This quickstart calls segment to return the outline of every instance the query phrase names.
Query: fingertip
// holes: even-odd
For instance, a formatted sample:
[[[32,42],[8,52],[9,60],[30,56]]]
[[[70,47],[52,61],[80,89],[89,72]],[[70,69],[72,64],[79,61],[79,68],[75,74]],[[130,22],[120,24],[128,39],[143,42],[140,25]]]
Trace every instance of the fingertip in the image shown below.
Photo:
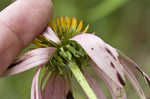
[[[0,68],[0,72],[3,72],[15,58],[18,53],[25,47],[30,43],[31,43],[34,38],[43,31],[43,29],[47,26],[48,22],[52,16],[52,11],[53,9],[51,0],[18,0],[12,4],[1,12],[0,13],[0,32],[1,36],[0,37],[0,64],[1,62]]]
[[[35,37],[36,36],[43,31],[43,30],[47,25],[49,20],[52,16],[52,9],[53,9],[51,0],[18,0],[12,4],[1,12],[0,17],[0,21],[1,21],[13,31],[23,40],[25,46],[29,44]]]

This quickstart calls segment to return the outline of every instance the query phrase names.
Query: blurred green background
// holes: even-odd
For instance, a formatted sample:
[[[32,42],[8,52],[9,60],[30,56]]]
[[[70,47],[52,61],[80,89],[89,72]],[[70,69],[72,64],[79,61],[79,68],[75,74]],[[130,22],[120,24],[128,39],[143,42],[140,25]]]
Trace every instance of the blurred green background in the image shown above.
[[[54,18],[57,16],[64,16],[77,17],[78,20],[82,19],[85,23],[85,25],[90,23],[90,27],[89,32],[93,32],[97,34],[99,36],[106,42],[118,49],[122,51],[127,55],[134,59],[137,63],[141,65],[141,67],[146,73],[150,75],[150,26],[150,0],[53,0],[54,8]],[[32,79],[34,73],[34,69],[17,75],[5,78],[0,79],[0,99],[30,99],[30,91]],[[128,99],[139,99],[134,89],[129,85],[127,88],[128,94]],[[15,0],[0,0],[0,10],[4,9],[6,7],[14,1]],[[145,84],[142,78],[139,78],[146,94],[146,96],[150,96],[150,93],[148,93],[149,89],[143,85]],[[109,95],[107,95],[109,99],[111,99]]]

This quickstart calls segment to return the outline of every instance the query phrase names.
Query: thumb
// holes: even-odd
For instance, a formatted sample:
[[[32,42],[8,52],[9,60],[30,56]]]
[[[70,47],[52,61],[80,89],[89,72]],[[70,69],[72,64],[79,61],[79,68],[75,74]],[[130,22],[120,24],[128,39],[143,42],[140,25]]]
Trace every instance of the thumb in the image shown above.
[[[14,59],[18,53],[32,41],[38,34],[42,32],[47,25],[50,18],[51,18],[52,14],[52,4],[50,0],[18,0],[12,4],[1,12],[0,13],[0,54],[0,73],[4,71]]]

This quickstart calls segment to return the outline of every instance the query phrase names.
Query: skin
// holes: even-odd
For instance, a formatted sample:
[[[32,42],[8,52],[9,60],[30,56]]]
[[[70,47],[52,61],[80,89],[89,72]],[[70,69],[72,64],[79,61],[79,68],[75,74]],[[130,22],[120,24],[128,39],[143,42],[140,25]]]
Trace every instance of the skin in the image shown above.
[[[52,5],[51,0],[18,0],[0,12],[0,74],[5,71],[8,67],[15,59],[17,55],[23,49],[29,45],[32,41],[38,34],[42,33],[46,27],[50,18],[52,17]]]

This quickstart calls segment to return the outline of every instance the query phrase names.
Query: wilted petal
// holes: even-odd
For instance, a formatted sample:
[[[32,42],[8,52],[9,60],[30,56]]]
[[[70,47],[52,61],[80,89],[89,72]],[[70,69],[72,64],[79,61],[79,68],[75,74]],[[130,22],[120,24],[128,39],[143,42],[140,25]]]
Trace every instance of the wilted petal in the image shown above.
[[[142,99],[146,99],[146,98],[142,89],[140,86],[140,85],[137,80],[135,76],[128,66],[125,62],[124,60],[120,59],[120,61],[124,67],[125,70],[125,74],[129,79],[134,87],[141,98]]]
[[[84,75],[90,86],[92,88],[96,95],[98,99],[108,99],[106,97],[100,88],[97,82],[96,81],[88,72],[84,71]]]
[[[140,72],[147,82],[150,88],[150,78],[146,73],[142,71],[138,65],[131,59],[122,53],[123,52],[118,51],[121,57],[120,56],[120,60],[122,56],[122,60],[123,58],[125,62],[126,59],[126,63],[128,63],[135,68]]]
[[[123,68],[118,59],[118,55],[116,50],[104,42],[98,37],[94,35],[90,34],[82,34],[77,36],[76,36],[70,40],[74,40],[80,44],[90,57],[97,65],[98,67],[99,68],[104,72],[116,83],[121,86],[121,87],[125,85],[124,79],[125,80],[123,73]]]
[[[41,70],[41,66],[37,71],[34,77],[32,82],[31,93],[31,99],[42,99],[41,97],[41,93],[40,95],[38,89],[38,85],[39,75]]]
[[[4,76],[11,75],[26,71],[27,70],[32,68],[46,63],[50,58],[54,52],[56,50],[53,48],[39,48],[37,49],[36,49],[26,53],[25,55],[20,58],[5,71],[1,76]]]
[[[43,93],[43,99],[66,99],[67,95],[69,92],[69,87],[70,89],[68,82],[67,84],[67,80],[62,76],[57,74],[52,74],[48,80],[44,90]]]
[[[103,80],[110,91],[111,95],[112,95],[113,99],[127,99],[127,98],[124,88],[123,88],[119,86],[118,87],[118,83],[117,85],[112,79],[111,80],[109,76],[104,73],[106,72],[104,72],[96,66],[94,65],[97,65],[93,62],[91,62],[90,65],[91,67],[97,75],[99,77]]]
[[[43,34],[43,36],[49,40],[54,42],[58,44],[59,42],[60,44],[60,39],[59,39],[54,31],[49,27],[48,26],[46,30]]]
[[[39,99],[42,99],[42,95],[40,91],[39,92]]]

